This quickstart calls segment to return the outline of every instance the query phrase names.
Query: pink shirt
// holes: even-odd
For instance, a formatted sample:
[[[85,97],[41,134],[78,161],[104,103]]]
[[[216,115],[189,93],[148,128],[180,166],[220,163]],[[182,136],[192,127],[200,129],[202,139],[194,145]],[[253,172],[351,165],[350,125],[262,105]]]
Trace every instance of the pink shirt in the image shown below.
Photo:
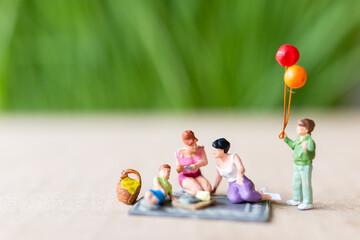
[[[193,164],[196,164],[203,156],[204,150],[204,146],[200,146],[200,147],[197,154],[194,158],[186,157],[183,155],[179,153],[179,151],[176,152],[176,158],[178,159],[178,163],[183,166],[189,166]],[[192,171],[187,169],[183,169],[185,170],[179,174],[179,181],[181,186],[182,186],[182,182],[185,178],[190,177],[196,178],[202,175],[199,168],[197,171]]]

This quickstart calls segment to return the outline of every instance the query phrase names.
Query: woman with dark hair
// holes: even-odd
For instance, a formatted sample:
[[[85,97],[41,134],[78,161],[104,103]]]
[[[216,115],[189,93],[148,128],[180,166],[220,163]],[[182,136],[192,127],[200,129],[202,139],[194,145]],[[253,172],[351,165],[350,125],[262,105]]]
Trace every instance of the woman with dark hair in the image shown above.
[[[224,138],[220,138],[213,142],[212,145],[214,149],[213,154],[216,159],[218,159],[216,163],[217,170],[217,174],[212,192],[214,195],[219,185],[222,177],[228,178],[229,186],[227,194],[229,201],[233,203],[252,202],[257,202],[261,200],[281,200],[280,194],[270,193],[265,193],[261,190],[259,191],[255,191],[255,187],[252,181],[244,175],[245,169],[240,158],[237,154],[229,154],[228,151],[230,147],[230,143]]]
[[[204,149],[204,146],[197,145],[198,138],[197,140],[192,130],[185,130],[182,135],[182,139],[185,145],[184,147],[178,150],[175,155],[177,159],[177,165],[176,169],[179,174],[179,181],[180,185],[184,190],[187,194],[196,195],[198,191],[211,191],[211,185],[207,179],[201,175],[200,167],[207,166],[208,162]]]

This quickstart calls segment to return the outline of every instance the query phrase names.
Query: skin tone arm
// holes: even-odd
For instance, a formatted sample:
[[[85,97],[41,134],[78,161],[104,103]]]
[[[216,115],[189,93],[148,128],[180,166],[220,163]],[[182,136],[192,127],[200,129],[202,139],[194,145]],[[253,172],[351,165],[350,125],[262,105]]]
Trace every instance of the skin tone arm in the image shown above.
[[[154,188],[158,190],[161,190],[165,195],[165,190],[161,185],[159,181],[156,181],[154,184]],[[171,194],[169,194],[170,199],[172,200],[176,200],[178,198],[176,198]]]
[[[217,169],[217,174],[215,180],[214,186],[212,192],[211,190],[211,194],[215,194],[216,191],[222,179],[222,177]]]
[[[158,190],[161,190],[165,195],[166,190],[165,192],[165,189],[161,186],[160,181],[156,181],[155,183],[154,181],[154,188]]]
[[[200,151],[203,151],[203,154],[201,160],[200,158],[196,164],[189,165],[193,168],[193,171],[197,171],[200,167],[206,166],[208,163],[207,157],[205,152],[203,149]]]
[[[176,170],[179,174],[180,173],[184,171],[184,167],[180,164],[179,163],[177,158],[176,160],[177,164],[176,166]]]
[[[243,176],[245,172],[245,169],[240,158],[237,154],[235,154],[234,159],[234,163],[238,170],[236,183],[240,185],[243,185]]]

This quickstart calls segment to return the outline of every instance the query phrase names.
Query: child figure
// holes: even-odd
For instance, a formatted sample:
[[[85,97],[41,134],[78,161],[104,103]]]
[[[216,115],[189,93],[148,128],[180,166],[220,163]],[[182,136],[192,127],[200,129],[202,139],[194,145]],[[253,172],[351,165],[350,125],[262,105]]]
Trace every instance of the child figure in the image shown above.
[[[313,167],[312,162],[315,156],[315,143],[311,137],[311,133],[316,125],[313,120],[307,118],[299,119],[296,131],[298,135],[297,139],[294,141],[289,138],[285,135],[284,141],[288,144],[290,148],[294,150],[293,156],[294,160],[293,190],[293,199],[287,201],[287,205],[298,206],[299,210],[311,209],[313,201],[312,193],[311,176]]]
[[[168,181],[168,180],[170,176],[171,168],[168,164],[163,164],[159,169],[159,177],[154,177],[153,181],[154,185],[152,190],[151,188],[148,192],[146,192],[143,200],[141,204],[146,207],[150,208],[154,206],[155,205],[159,205],[163,204],[167,195],[172,199],[173,199],[172,192],[172,186]]]
[[[227,192],[227,196],[230,202],[234,203],[251,202],[257,202],[261,200],[281,200],[281,196],[276,193],[267,193],[265,188],[261,189],[263,190],[256,191],[254,183],[248,178],[244,175],[245,169],[240,158],[237,154],[229,154],[228,151],[230,147],[230,143],[224,138],[220,138],[212,143],[213,148],[213,154],[216,159],[218,159],[216,163],[217,171],[218,169],[212,194],[215,194],[223,176],[229,181],[229,187]]]

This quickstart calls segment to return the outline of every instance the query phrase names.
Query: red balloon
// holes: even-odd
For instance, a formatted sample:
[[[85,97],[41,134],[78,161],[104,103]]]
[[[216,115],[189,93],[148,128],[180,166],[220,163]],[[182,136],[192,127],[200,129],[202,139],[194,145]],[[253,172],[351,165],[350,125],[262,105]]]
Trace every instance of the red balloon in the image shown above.
[[[280,47],[276,54],[276,59],[280,65],[285,66],[291,66],[295,64],[296,64],[299,59],[300,55],[299,52],[296,47],[293,46],[288,44],[285,44]]]

